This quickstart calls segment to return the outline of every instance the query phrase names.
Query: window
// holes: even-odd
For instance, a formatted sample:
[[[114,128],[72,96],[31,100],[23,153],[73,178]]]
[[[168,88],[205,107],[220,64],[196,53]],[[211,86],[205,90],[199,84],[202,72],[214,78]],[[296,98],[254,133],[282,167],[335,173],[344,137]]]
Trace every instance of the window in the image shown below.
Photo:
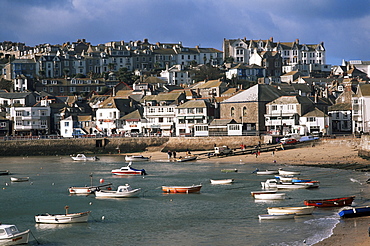
[[[162,117],[159,117],[158,120],[159,123],[163,123],[164,122]]]
[[[208,131],[208,126],[195,126],[195,130],[198,131]]]
[[[235,131],[240,130],[240,125],[229,125],[229,130],[231,130]]]
[[[149,108],[149,113],[155,113],[155,108]]]
[[[200,113],[199,114],[203,113],[203,108],[196,108],[196,113]]]
[[[308,117],[307,120],[307,122],[315,122],[316,121],[316,117]]]
[[[158,108],[158,112],[161,113],[165,112],[164,111],[164,109],[162,108]]]
[[[69,122],[66,122],[64,123],[65,127],[69,127]]]
[[[174,109],[172,108],[167,108],[167,112],[174,112]]]
[[[193,114],[194,112],[194,108],[188,108],[187,111],[188,114]]]
[[[168,116],[167,121],[168,123],[172,123],[173,122],[173,118],[169,117]]]
[[[23,116],[22,111],[16,111],[16,116],[22,116],[22,114]]]
[[[233,106],[230,111],[231,118],[232,117],[234,117],[235,113],[235,109]]]
[[[277,105],[273,105],[271,106],[273,111],[276,111],[277,109]]]
[[[243,107],[242,112],[242,116],[247,116],[247,108],[245,107]]]

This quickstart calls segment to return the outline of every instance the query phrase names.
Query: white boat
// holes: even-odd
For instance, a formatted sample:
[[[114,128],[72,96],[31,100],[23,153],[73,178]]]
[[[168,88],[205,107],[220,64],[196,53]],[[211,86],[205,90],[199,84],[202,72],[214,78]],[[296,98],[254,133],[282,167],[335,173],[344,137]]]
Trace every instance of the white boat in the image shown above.
[[[68,190],[70,194],[89,194],[93,193],[103,187],[111,186],[113,184],[111,183],[107,184],[97,186],[93,186],[77,187],[69,187]]]
[[[302,182],[280,182],[279,180],[275,179],[269,179],[264,182],[261,182],[261,184],[262,188],[266,188],[285,189],[302,189],[317,188],[319,187],[319,183],[318,181]]]
[[[128,184],[127,184],[123,186],[118,186],[118,189],[115,191],[108,190],[104,190],[96,191],[95,194],[96,198],[124,198],[137,197],[139,194],[141,190],[141,188],[134,189]]]
[[[145,175],[147,174],[145,170],[146,169],[136,169],[131,167],[132,162],[130,162],[126,167],[122,167],[119,169],[114,169],[110,172],[113,174],[118,175]]]
[[[271,190],[257,191],[252,191],[251,194],[253,197],[258,194],[272,194],[277,192],[277,188],[276,190]]]
[[[266,214],[258,215],[259,219],[262,220],[273,220],[290,219],[294,219],[295,215],[294,213],[290,213],[286,214]]]
[[[299,171],[289,171],[281,169],[278,170],[279,174],[280,175],[284,176],[295,175],[300,175],[301,172]]]
[[[24,182],[29,181],[29,177],[10,177],[11,182]]]
[[[142,155],[132,155],[130,156],[126,155],[125,157],[125,161],[128,162],[136,162],[145,161],[149,161],[151,157],[145,157]]]
[[[96,161],[100,159],[96,156],[90,157],[85,156],[87,155],[82,154],[78,154],[75,156],[71,156],[71,158],[75,161]]]
[[[0,245],[13,245],[26,244],[28,243],[30,230],[28,230],[21,232],[18,229],[15,225],[4,224],[0,224]]]
[[[256,174],[259,175],[272,175],[277,174],[280,172],[277,170],[266,170],[262,171],[257,171]]]
[[[287,214],[292,213],[298,215],[308,215],[312,214],[315,208],[314,206],[304,206],[302,207],[269,207],[267,208],[268,214],[276,215],[277,214]]]
[[[210,179],[211,184],[229,184],[234,182],[234,179],[230,179],[216,180],[211,179],[211,181]]]
[[[266,193],[264,194],[255,194],[254,197],[255,199],[264,200],[284,200],[286,198],[286,194],[284,193]]]
[[[178,162],[183,162],[192,161],[197,159],[197,156],[193,155],[188,155],[184,157],[181,157],[181,156],[175,160]]]
[[[68,206],[65,207],[67,213],[63,214],[51,214],[47,213],[38,215],[35,216],[35,219],[36,223],[60,224],[77,223],[87,222],[91,211],[84,212],[78,213],[71,213],[73,214],[68,213]]]

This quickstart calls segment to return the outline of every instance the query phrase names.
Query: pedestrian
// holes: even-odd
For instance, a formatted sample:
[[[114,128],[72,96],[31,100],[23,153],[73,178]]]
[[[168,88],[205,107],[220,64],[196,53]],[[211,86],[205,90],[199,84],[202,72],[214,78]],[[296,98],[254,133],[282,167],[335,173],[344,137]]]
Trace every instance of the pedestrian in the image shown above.
[[[176,159],[176,151],[173,151],[172,155],[174,159],[175,157]]]
[[[284,149],[284,147],[282,143],[281,142],[280,146],[283,151]]]
[[[168,159],[171,159],[172,155],[172,153],[169,149],[167,155],[168,153]]]
[[[255,153],[256,159],[258,156],[258,151],[256,151]]]
[[[273,149],[272,152],[272,156],[276,155],[275,154],[275,149]]]

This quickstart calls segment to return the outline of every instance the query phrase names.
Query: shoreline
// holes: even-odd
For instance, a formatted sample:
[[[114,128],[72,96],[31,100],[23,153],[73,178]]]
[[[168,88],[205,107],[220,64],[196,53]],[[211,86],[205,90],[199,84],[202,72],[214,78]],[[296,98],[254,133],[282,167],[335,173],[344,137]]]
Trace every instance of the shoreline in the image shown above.
[[[370,160],[365,159],[358,156],[358,150],[352,147],[338,145],[325,143],[319,143],[314,146],[306,146],[298,148],[281,150],[279,148],[274,154],[271,152],[262,152],[257,157],[253,154],[228,156],[222,157],[214,157],[209,159],[206,157],[199,158],[199,162],[204,161],[216,161],[222,163],[256,164],[269,163],[273,165],[308,166],[315,166],[323,168],[343,169],[366,172],[370,171]],[[346,245],[359,246],[365,246],[370,245],[369,228],[370,224],[370,216],[363,217],[342,219],[334,228],[332,235],[313,245],[316,246]],[[131,154],[142,154],[146,156],[150,155],[154,160],[168,160],[167,153],[161,152],[148,152],[134,153]],[[206,151],[192,151],[192,154],[204,153]],[[177,157],[186,155],[184,152],[178,152]],[[365,183],[366,179],[359,182]],[[127,153],[120,155],[127,155]]]

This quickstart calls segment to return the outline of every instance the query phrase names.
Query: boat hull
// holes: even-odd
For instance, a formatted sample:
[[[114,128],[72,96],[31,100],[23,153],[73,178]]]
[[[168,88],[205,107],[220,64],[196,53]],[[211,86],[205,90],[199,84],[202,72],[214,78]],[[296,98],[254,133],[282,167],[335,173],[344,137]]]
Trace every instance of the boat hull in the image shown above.
[[[96,188],[92,187],[70,187],[69,189],[69,193],[72,194],[90,194],[94,192],[95,190],[96,192]]]
[[[59,224],[79,223],[87,222],[89,217],[90,211],[85,212],[72,214],[60,215],[52,215],[48,214],[36,215],[35,218],[36,223],[37,223]]]
[[[307,206],[305,207],[271,207],[267,208],[268,214],[276,215],[277,214],[287,214],[292,213],[298,215],[308,215],[312,214],[315,208],[314,206]]]
[[[259,175],[272,175],[280,173],[276,170],[266,170],[264,171],[257,171],[256,174]]]
[[[29,181],[29,177],[20,177],[22,178],[14,177],[10,177],[11,182],[25,182]]]
[[[255,194],[254,197],[255,199],[266,200],[284,200],[286,198],[286,194],[284,193],[274,193],[270,194],[266,193],[268,194],[264,193],[266,194]]]
[[[138,197],[141,191],[141,189],[139,188],[137,189],[135,189],[128,192],[107,191],[99,191],[95,192],[96,199],[97,198],[129,198]]]
[[[197,159],[197,156],[184,156],[186,157],[176,159],[177,162],[183,162],[192,161]]]
[[[279,175],[285,176],[294,175],[300,175],[300,171],[293,171],[279,170],[278,173],[279,171]]]
[[[30,230],[26,230],[26,231],[18,233],[6,238],[0,238],[0,245],[12,245],[27,244],[29,240],[29,236]]]
[[[304,200],[304,204],[307,206],[324,207],[332,207],[349,206],[351,205],[355,197],[356,196],[352,196],[350,197],[337,198],[331,199],[313,200]]]
[[[162,191],[168,193],[199,193],[201,188],[202,188],[202,185],[197,185],[193,186],[162,186]]]
[[[277,192],[277,190],[271,190],[267,191],[252,191],[251,194],[253,197],[258,194],[272,194]]]
[[[295,214],[291,213],[293,214],[273,214],[275,215],[269,214],[265,214],[259,215],[259,219],[262,220],[275,220],[290,219],[294,219],[295,215]]]
[[[211,184],[229,184],[234,182],[234,179],[230,179],[218,180],[211,180],[213,179],[210,180]]]
[[[340,217],[345,218],[351,218],[356,217],[369,216],[370,214],[370,207],[368,206],[364,207],[355,207],[348,209],[344,209],[338,213]]]
[[[150,159],[149,157],[139,156],[126,156],[125,159],[126,162],[138,162],[145,161],[149,161]]]

